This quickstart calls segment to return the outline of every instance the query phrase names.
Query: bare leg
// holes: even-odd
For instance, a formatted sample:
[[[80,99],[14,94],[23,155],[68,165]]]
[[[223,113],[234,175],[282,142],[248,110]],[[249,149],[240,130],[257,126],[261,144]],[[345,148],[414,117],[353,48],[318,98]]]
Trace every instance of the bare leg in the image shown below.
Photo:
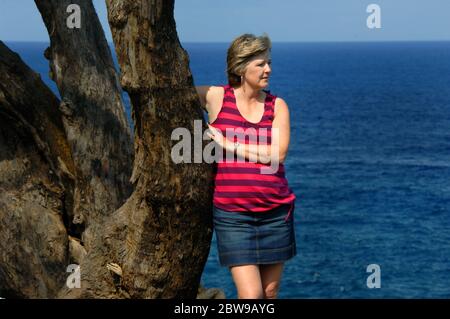
[[[264,298],[263,290],[261,281],[261,277],[258,265],[244,265],[240,266],[235,266],[229,267],[237,290],[239,300],[240,299],[260,299]]]
[[[273,264],[259,265],[264,296],[264,298],[269,299],[276,299],[278,294],[284,263],[279,263],[277,264]]]

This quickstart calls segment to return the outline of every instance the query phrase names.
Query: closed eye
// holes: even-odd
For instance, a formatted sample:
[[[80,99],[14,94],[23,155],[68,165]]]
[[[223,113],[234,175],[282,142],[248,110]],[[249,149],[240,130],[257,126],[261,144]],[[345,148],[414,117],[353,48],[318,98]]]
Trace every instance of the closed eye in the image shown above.
[[[265,61],[257,65],[260,66],[264,66],[266,63],[270,66],[272,63],[272,61],[270,60],[266,62]]]

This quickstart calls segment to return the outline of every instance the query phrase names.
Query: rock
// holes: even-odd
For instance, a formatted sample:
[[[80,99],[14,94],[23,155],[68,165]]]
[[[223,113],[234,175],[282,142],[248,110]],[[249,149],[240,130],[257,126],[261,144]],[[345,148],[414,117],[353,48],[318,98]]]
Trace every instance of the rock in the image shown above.
[[[227,299],[223,290],[218,288],[206,288],[200,285],[198,290],[197,299]]]

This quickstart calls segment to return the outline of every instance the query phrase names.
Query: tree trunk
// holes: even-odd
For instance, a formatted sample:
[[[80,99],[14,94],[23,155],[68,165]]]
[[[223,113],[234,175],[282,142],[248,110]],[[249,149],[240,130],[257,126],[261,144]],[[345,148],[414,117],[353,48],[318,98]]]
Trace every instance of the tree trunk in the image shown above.
[[[129,200],[114,214],[112,222],[108,224],[106,242],[111,253],[108,261],[118,263],[123,271],[120,288],[133,298],[156,298],[195,297],[208,254],[212,233],[211,206],[212,198],[212,168],[205,164],[174,164],[171,158],[171,132],[178,127],[185,127],[193,134],[195,119],[202,120],[201,109],[188,65],[188,55],[180,46],[173,17],[174,1],[107,1],[109,19],[122,72],[121,84],[131,97],[135,127],[135,159],[132,178],[136,188]],[[85,258],[90,261],[95,259]]]
[[[41,80],[39,76],[26,66],[19,58],[0,41],[0,73],[2,77],[0,83],[0,296],[7,298],[50,298],[54,297],[65,282],[67,267],[69,263],[67,227],[68,227],[67,213],[73,210],[73,196],[75,180],[75,169],[69,145],[66,138],[60,113],[58,109],[59,101]]]
[[[46,51],[52,74],[62,97],[61,104],[20,60],[3,46],[0,51],[2,79],[0,86],[1,157],[5,159],[0,164],[0,228],[0,296],[84,298],[195,298],[209,250],[212,233],[212,167],[206,164],[176,164],[171,160],[172,130],[181,127],[194,133],[194,120],[202,120],[202,112],[194,87],[187,54],[180,45],[173,16],[174,2],[149,0],[107,0],[109,19],[122,72],[121,82],[131,99],[135,124],[134,144],[135,156],[131,179],[134,189],[128,183],[133,159],[129,134],[120,97],[120,90],[108,46],[91,1],[59,0],[35,0],[50,34],[51,46]],[[81,288],[68,288],[65,284],[67,264],[80,263]],[[81,29],[69,29],[66,24],[68,4],[79,4],[82,16]],[[118,264],[113,272],[106,266],[111,263]]]
[[[132,159],[132,141],[129,127],[127,123],[121,98],[121,91],[111,55],[103,30],[91,1],[79,0],[35,0],[50,35],[50,46],[45,53],[50,62],[51,77],[56,83],[62,99],[61,107],[64,125],[75,163],[79,171],[75,199],[75,208],[71,217],[71,234],[77,237],[81,236],[82,242],[88,251],[96,224],[102,223],[102,217],[108,217],[126,201],[132,191],[130,182]],[[81,28],[70,29],[67,24],[67,19],[70,15],[67,11],[69,4],[78,4],[81,12]]]

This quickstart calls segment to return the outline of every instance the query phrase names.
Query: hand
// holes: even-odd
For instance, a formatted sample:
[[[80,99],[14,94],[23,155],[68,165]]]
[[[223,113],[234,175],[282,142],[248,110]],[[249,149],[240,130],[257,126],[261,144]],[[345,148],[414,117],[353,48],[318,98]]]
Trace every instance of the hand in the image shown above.
[[[223,148],[224,146],[224,138],[221,132],[220,131],[209,124],[207,124],[209,129],[206,133],[207,133],[207,136],[213,140]]]

